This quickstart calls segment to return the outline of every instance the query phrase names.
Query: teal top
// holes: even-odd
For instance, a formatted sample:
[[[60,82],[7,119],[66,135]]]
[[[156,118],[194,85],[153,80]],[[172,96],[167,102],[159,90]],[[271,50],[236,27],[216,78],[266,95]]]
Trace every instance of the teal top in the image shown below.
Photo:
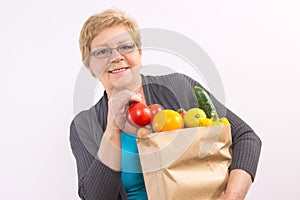
[[[141,167],[136,140],[136,134],[129,134],[122,132],[121,131],[121,135],[122,157],[122,169],[121,178],[125,188],[125,190],[127,194],[128,200],[148,200],[146,191],[142,172]]]

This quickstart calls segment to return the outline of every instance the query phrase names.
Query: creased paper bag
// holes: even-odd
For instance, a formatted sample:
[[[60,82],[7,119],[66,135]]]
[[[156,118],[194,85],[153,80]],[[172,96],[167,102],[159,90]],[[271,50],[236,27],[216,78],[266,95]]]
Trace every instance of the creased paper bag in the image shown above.
[[[162,132],[151,134],[144,136],[137,136],[137,142],[144,179],[149,200],[210,200],[217,199],[225,190],[228,179],[228,168],[231,163],[231,133],[230,126],[212,126],[208,127],[187,128],[173,131]]]

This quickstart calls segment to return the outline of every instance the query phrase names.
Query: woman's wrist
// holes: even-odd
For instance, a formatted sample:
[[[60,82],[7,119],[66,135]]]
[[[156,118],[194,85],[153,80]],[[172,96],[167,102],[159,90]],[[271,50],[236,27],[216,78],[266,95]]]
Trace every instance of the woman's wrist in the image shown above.
[[[101,140],[100,146],[98,152],[98,157],[100,161],[108,167],[115,171],[121,171],[121,148],[120,137],[120,133],[113,133],[107,130],[106,130]]]
[[[228,182],[226,190],[224,196],[220,199],[225,200],[244,200],[250,187],[252,183],[252,180],[250,174],[249,174],[245,171],[241,169],[233,169],[230,173]]]
[[[116,130],[112,130],[114,129],[107,128],[103,135],[104,138],[105,136],[105,138],[116,146],[120,148],[121,147],[120,138],[120,132],[122,131]]]

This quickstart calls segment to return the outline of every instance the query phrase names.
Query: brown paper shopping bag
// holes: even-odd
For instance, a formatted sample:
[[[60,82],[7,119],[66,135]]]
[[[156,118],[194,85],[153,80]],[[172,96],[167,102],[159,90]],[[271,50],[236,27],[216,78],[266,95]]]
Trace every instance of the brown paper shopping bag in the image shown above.
[[[145,136],[137,136],[137,143],[143,172],[145,184],[149,200],[208,200],[217,199],[225,190],[228,179],[228,168],[231,163],[231,135],[230,126],[212,126],[206,127],[189,128],[177,130],[150,134]]]

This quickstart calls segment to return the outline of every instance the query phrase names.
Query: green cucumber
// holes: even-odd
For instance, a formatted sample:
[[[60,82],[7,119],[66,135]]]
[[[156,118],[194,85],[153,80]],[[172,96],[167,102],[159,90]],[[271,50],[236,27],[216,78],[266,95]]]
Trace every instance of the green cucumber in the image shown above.
[[[198,103],[200,109],[202,109],[206,114],[207,118],[211,118],[213,117],[218,118],[218,115],[216,110],[209,96],[206,91],[202,88],[198,86],[194,86],[193,90]]]

